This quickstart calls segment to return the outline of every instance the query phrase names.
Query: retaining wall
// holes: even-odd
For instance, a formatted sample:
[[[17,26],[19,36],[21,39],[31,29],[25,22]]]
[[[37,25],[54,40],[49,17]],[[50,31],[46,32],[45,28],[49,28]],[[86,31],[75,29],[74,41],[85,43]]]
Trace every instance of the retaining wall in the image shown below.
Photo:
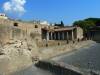
[[[83,73],[77,68],[70,65],[66,64],[57,63],[53,61],[40,61],[34,65],[37,67],[48,71],[49,71],[54,74],[57,75],[83,75]]]

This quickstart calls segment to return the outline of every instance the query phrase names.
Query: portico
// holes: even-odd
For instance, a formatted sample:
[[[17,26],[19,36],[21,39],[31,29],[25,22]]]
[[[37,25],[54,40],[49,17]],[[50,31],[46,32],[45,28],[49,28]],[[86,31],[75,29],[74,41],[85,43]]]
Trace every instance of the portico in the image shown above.
[[[52,30],[42,29],[42,37],[46,37],[42,39],[51,40],[72,40],[76,39],[75,36],[76,35],[74,30],[77,29],[75,27],[72,27],[68,28],[61,28]]]

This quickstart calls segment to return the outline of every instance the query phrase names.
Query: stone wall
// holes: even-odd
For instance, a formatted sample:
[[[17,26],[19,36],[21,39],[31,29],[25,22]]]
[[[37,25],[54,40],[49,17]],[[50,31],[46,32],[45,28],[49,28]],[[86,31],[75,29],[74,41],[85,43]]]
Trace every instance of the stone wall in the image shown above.
[[[65,40],[64,41],[62,40],[50,40],[48,41],[44,40],[41,42],[37,42],[37,46],[40,47],[49,47],[56,46],[65,45],[69,43],[70,42],[70,43],[74,41],[69,41]]]
[[[77,38],[82,39],[83,37],[83,29],[79,27],[77,27],[77,31],[76,34]]]
[[[2,38],[2,40],[5,39],[4,40],[15,39],[23,39],[28,38],[29,39],[30,37],[31,41],[33,39],[37,41],[41,41],[41,28],[47,26],[45,25],[35,24],[26,22],[22,22],[18,21],[8,20],[0,19],[0,24],[1,30],[0,31],[2,34],[0,38]],[[1,37],[6,37],[6,39],[3,38]]]
[[[95,31],[91,32],[90,39],[91,39],[97,42],[100,42],[100,31],[98,30],[99,31]]]
[[[0,70],[0,75],[8,75],[8,74],[21,69],[29,66],[32,64],[32,60],[31,58],[32,56],[36,56],[37,55],[38,57],[38,51],[36,43],[35,38],[39,38],[40,40],[40,35],[39,31],[40,33],[39,29],[40,30],[39,28],[35,29],[37,28],[34,28],[34,24],[30,24],[26,23],[18,22],[7,20],[2,20],[4,19],[0,20],[0,67],[1,65]],[[34,35],[32,35],[32,36],[29,34],[34,33],[36,34]],[[14,25],[14,23],[18,23],[18,25]],[[39,32],[37,32],[38,30]]]
[[[42,69],[47,70],[56,75],[83,75],[81,71],[77,68],[67,64],[62,63],[64,64],[60,63],[57,63],[53,61],[47,60],[44,61],[40,61],[34,65],[36,65],[36,66]]]
[[[29,22],[16,21],[7,19],[8,20],[2,19],[0,19],[0,25],[5,26],[7,27],[5,28],[9,29],[5,31],[8,32],[9,32],[10,36],[9,35],[10,39],[25,39],[27,36],[27,38],[30,37],[31,41],[33,39],[37,42],[43,42],[42,35],[42,30],[40,29],[44,28],[48,30],[54,30],[55,28],[55,26],[42,25],[38,23],[39,24],[35,23]],[[83,39],[81,38],[83,38],[83,30],[79,27],[77,27],[74,31],[73,29],[74,37],[75,38]],[[70,40],[72,36],[70,35],[72,35],[71,32],[69,36],[71,37],[69,38]],[[62,37],[62,35],[59,36]],[[8,38],[8,35],[7,36]]]

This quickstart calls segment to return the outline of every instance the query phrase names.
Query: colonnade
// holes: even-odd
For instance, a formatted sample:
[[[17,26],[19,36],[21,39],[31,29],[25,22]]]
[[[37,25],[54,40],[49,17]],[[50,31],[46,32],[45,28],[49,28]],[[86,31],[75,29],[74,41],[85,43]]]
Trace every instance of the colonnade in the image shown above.
[[[51,32],[47,32],[47,38],[45,39],[50,40],[73,40],[74,39],[73,35],[74,37],[73,30],[69,30],[71,31],[63,31]]]

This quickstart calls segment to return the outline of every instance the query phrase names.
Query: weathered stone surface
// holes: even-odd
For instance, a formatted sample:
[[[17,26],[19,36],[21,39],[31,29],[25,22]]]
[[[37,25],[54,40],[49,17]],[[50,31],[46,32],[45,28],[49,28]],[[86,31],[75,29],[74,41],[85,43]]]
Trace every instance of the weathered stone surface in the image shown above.
[[[31,51],[29,50],[28,49],[28,44],[27,46],[28,43],[24,41],[18,40],[12,40],[14,41],[9,43],[11,44],[7,44],[1,48],[1,50],[4,54],[5,55],[0,55],[0,64],[2,64],[2,66],[0,68],[0,74],[3,73],[8,74],[17,70],[30,66],[32,63],[32,58],[31,60],[32,55],[35,55],[35,51],[37,50],[37,47],[35,46],[31,48],[30,47]],[[31,49],[34,48],[36,49]],[[34,43],[33,45],[35,45]]]

